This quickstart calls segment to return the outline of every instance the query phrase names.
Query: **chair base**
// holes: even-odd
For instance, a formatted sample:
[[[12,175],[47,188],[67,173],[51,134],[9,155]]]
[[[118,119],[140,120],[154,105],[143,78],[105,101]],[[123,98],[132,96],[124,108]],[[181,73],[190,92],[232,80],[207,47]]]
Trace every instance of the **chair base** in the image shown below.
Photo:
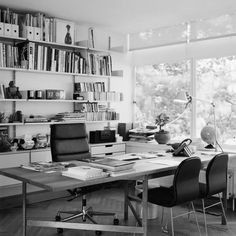
[[[83,218],[81,219],[85,222],[88,218],[92,223],[97,224],[97,222],[91,217],[96,216],[114,216],[114,222],[116,218],[116,220],[118,220],[116,214],[114,213],[107,212],[103,212],[93,211],[91,207],[87,208],[80,211],[58,211],[57,215],[56,216],[56,221],[66,222],[77,218]],[[61,214],[70,214],[72,215],[64,218],[61,218]]]
[[[57,214],[55,218],[56,221],[65,222],[78,218],[82,218],[82,222],[86,222],[87,219],[91,221],[92,223],[97,224],[97,223],[93,218],[93,216],[112,216],[114,217],[113,222],[114,225],[118,225],[119,223],[116,213],[106,212],[93,211],[92,208],[93,207],[86,208],[86,198],[84,194],[82,197],[82,210],[68,211],[58,211]],[[64,218],[61,217],[61,214],[67,214],[71,215]],[[62,228],[58,228],[57,231],[58,233],[62,233],[63,231],[63,229]],[[96,234],[99,235],[101,234],[101,231],[96,231]]]

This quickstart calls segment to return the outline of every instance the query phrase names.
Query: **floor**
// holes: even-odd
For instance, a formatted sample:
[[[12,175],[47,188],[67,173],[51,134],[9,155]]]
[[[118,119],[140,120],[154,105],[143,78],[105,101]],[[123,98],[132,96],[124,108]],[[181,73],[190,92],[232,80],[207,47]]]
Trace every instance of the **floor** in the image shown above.
[[[122,202],[123,193],[121,189],[107,189],[104,191],[99,191],[91,195],[91,194],[87,196],[87,204],[92,205],[95,210],[102,210],[106,209],[106,211],[116,212],[120,220],[120,224],[124,224],[121,219],[123,218],[123,200]],[[64,197],[56,200],[43,202],[29,205],[27,212],[29,218],[38,219],[42,218],[54,221],[56,212],[60,209],[66,210],[77,209],[81,204],[80,197],[70,202],[69,202]],[[15,207],[15,208],[0,210],[0,236],[22,236],[22,219],[21,221],[22,211],[21,207]],[[207,218],[209,223],[208,232],[209,236],[215,236],[219,235],[224,236],[236,236],[236,212],[227,211],[228,227],[220,225],[221,220],[220,216],[216,216],[208,215]],[[192,236],[199,235],[193,216],[189,220],[186,216],[175,219],[174,223],[176,236],[185,236],[190,235]],[[158,235],[163,236],[168,234],[162,232],[160,223],[161,215],[161,208],[158,207],[151,211],[153,219],[149,219],[148,224],[148,236],[154,236]],[[48,228],[28,227],[27,231],[27,235],[32,236],[54,236],[58,235],[56,229],[52,228]],[[85,231],[64,229],[63,236],[86,236],[95,235],[95,232]],[[114,218],[108,217],[94,218],[100,223],[105,223],[112,224]],[[133,234],[103,232],[102,235],[107,236],[122,236],[135,235]],[[197,214],[200,224],[201,233],[204,235],[203,218],[202,212]],[[129,214],[129,225],[135,225],[135,221],[130,211]],[[182,213],[186,210],[184,207],[175,207],[174,212]],[[164,218],[168,217],[166,213]]]

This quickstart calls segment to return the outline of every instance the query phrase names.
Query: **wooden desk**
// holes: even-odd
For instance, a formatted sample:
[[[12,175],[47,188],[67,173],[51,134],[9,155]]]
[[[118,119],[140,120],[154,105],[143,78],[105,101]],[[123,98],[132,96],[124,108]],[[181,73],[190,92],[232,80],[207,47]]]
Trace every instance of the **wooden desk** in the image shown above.
[[[27,226],[51,227],[56,228],[64,228],[88,230],[93,230],[116,232],[133,233],[141,234],[147,236],[147,201],[148,179],[160,177],[172,174],[178,165],[184,158],[178,157],[173,158],[170,153],[165,155],[165,160],[170,160],[170,164],[151,163],[147,160],[140,160],[135,162],[134,171],[120,175],[120,176],[97,179],[87,181],[83,181],[63,176],[59,173],[43,173],[30,170],[19,167],[0,169],[0,174],[18,180],[22,182],[23,207],[23,236],[26,236]],[[126,184],[130,180],[134,180],[137,179],[143,179],[143,195],[142,204],[143,208],[142,217],[142,227],[130,226],[103,225],[97,224],[90,224],[88,229],[88,224],[84,223],[75,223],[33,220],[27,219],[26,203],[27,195],[27,184],[35,185],[49,191],[59,191],[73,188],[93,185],[121,180],[125,180]],[[124,220],[128,218],[127,186],[124,190],[125,201],[124,202]],[[208,162],[213,156],[200,156],[203,164]]]

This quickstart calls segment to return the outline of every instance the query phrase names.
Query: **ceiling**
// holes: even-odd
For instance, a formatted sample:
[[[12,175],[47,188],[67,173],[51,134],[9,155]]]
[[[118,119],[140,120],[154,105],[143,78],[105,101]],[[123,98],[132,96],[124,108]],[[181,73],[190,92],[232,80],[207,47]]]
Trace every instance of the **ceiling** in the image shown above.
[[[188,21],[214,17],[226,14],[236,13],[236,0],[153,0],[65,0],[67,1],[59,0],[0,0],[0,6],[7,7],[14,9],[29,11],[42,12],[49,15],[74,21],[83,24],[95,27],[101,27],[120,33],[133,33],[161,27],[174,25]]]

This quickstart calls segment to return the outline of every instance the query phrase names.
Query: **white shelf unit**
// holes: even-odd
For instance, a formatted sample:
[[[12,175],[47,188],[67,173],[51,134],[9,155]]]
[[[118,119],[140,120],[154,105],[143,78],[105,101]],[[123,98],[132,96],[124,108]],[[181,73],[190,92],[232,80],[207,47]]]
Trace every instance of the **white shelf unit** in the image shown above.
[[[88,103],[107,104],[108,109],[114,101],[106,100],[74,100],[72,96],[73,94],[75,80],[88,80],[92,81],[103,80],[107,80],[109,85],[109,79],[119,77],[122,75],[122,71],[114,71],[114,75],[109,75],[89,74],[87,67],[86,69],[86,73],[73,73],[31,69],[8,67],[0,67],[0,70],[9,77],[8,82],[13,80],[19,88],[19,90],[25,89],[26,90],[41,90],[44,84],[44,89],[49,89],[53,89],[52,85],[48,88],[46,87],[46,83],[53,79],[55,85],[62,83],[61,89],[67,86],[67,95],[66,99],[61,100],[49,99],[29,99],[25,98],[21,99],[0,99],[0,105],[5,104],[3,108],[11,113],[19,110],[28,116],[34,113],[35,110],[40,114],[39,110],[43,111],[48,109],[51,113],[58,106],[64,107],[58,112],[69,111],[73,111],[74,104],[79,103]],[[104,50],[80,46],[33,40],[29,40],[25,38],[0,36],[0,42],[15,45],[19,43],[32,43],[64,50],[69,50],[73,52],[78,51],[88,62],[88,53],[91,52],[110,55],[113,50]],[[55,123],[55,122],[39,122],[35,123],[16,122],[12,123],[0,123],[0,126],[9,126],[12,130],[9,134],[14,137],[25,132],[17,133],[17,127],[33,127],[42,125],[42,127],[48,126]],[[73,123],[75,122],[91,124],[106,123],[110,126],[110,122],[117,122],[117,120],[111,120],[85,120],[56,122],[57,123]],[[72,85],[68,89],[68,83]],[[34,77],[31,80],[26,78]],[[7,83],[5,82],[4,86],[7,87]],[[38,78],[36,82],[34,76]],[[70,82],[61,82],[67,80]],[[58,79],[54,80],[56,76]],[[3,83],[0,79],[0,83]]]

